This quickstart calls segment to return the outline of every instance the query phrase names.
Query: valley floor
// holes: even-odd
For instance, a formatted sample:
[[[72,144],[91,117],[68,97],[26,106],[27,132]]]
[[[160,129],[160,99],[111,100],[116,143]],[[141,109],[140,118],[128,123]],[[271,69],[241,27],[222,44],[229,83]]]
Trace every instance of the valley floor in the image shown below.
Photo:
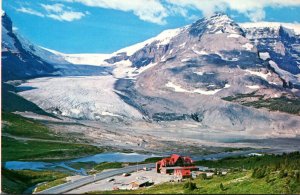
[[[181,153],[189,155],[198,155],[238,150],[259,149],[268,149],[275,153],[298,151],[300,150],[300,137],[287,136],[281,137],[271,137],[267,138],[263,136],[259,138],[258,134],[252,135],[250,133],[243,131],[238,132],[234,131],[213,130],[204,128],[198,123],[194,121],[180,121],[151,123],[138,121],[129,123],[117,122],[111,123],[107,122],[84,120],[78,120],[67,118],[63,118],[59,120],[44,116],[31,113],[18,113],[24,116],[33,118],[45,125],[54,132],[64,135],[69,135],[80,141],[83,137],[85,142],[96,146],[109,147],[119,150],[124,150],[142,152],[147,152],[160,154],[173,153]]]
[[[290,119],[291,124],[297,125],[298,116],[276,113],[274,114],[284,118],[274,118],[268,122],[272,125],[265,129],[258,125],[257,128],[252,126],[236,127],[233,129],[223,127],[218,129],[212,128],[215,123],[222,124],[222,121],[211,122],[212,127],[208,127],[204,123],[193,120],[183,120],[159,122],[149,121],[133,106],[129,104],[121,97],[122,93],[115,88],[116,82],[119,80],[112,75],[100,76],[73,76],[40,78],[29,80],[16,87],[19,91],[18,94],[29,101],[33,102],[47,112],[56,114],[62,120],[48,116],[44,116],[26,112],[17,112],[26,117],[30,117],[42,123],[54,132],[73,137],[79,141],[83,139],[88,143],[93,145],[118,148],[117,149],[159,153],[163,152],[172,153],[201,154],[221,152],[228,150],[246,148],[271,148],[283,152],[299,150],[299,131],[285,127],[285,119]],[[279,123],[281,131],[276,125],[272,127],[274,121]],[[274,113],[266,113],[266,111],[261,111],[268,115]],[[219,116],[215,116],[217,120]]]

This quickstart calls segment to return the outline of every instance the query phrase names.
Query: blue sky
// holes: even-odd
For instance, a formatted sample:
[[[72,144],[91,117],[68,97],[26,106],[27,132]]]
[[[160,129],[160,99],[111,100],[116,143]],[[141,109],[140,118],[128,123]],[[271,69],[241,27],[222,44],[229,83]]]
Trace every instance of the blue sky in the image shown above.
[[[36,44],[45,47],[66,53],[109,53],[130,45],[147,39],[156,35],[165,29],[180,27],[191,23],[204,16],[208,16],[217,11],[225,12],[237,22],[262,21],[274,21],[281,22],[300,23],[300,0],[262,0],[258,1],[254,0],[152,0],[3,0],[2,8],[12,19],[17,32],[27,39]]]

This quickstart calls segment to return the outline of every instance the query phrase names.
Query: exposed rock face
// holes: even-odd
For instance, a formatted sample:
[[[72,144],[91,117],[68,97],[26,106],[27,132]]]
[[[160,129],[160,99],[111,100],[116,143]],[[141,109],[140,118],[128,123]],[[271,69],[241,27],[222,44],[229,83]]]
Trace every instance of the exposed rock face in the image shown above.
[[[155,63],[156,64],[135,76],[135,80],[125,80],[116,84],[116,89],[123,92],[123,97],[129,100],[131,105],[136,107],[154,121],[187,120],[194,120],[200,122],[205,126],[217,129],[232,129],[239,130],[257,128],[267,129],[271,128],[281,128],[277,121],[282,119],[280,115],[272,114],[235,104],[224,102],[221,98],[229,95],[256,92],[260,94],[264,94],[268,97],[279,97],[283,93],[292,93],[284,87],[284,81],[270,66],[268,62],[260,58],[258,50],[254,44],[247,38],[242,28],[225,15],[218,14],[210,18],[204,18],[187,27],[183,28],[164,45],[154,41],[136,52],[129,58],[133,67],[140,68],[136,64],[144,66]],[[298,128],[293,121],[284,127],[293,129]]]
[[[262,54],[266,55],[265,59],[268,61],[270,60],[276,63],[275,69],[277,69],[277,65],[281,70],[276,72],[280,73],[285,70],[287,72],[280,75],[289,83],[290,81],[290,87],[293,88],[294,87],[299,88],[300,84],[300,80],[296,75],[300,73],[300,67],[299,69],[300,61],[300,33],[298,32],[300,27],[296,25],[297,29],[293,30],[289,24],[271,23],[261,23],[253,24],[242,24],[246,33],[246,37],[255,45]],[[271,66],[275,66],[274,65],[271,61]]]
[[[56,69],[50,64],[46,62],[41,58],[26,50],[24,48],[17,36],[14,33],[12,29],[12,22],[5,12],[2,16],[2,60],[2,78],[4,81],[14,79],[23,79],[36,77],[41,76],[51,75]]]
[[[244,36],[244,31],[240,28],[238,24],[237,24],[226,15],[222,14],[215,14],[215,15],[209,18],[204,18],[199,20],[191,25],[189,32],[192,35],[196,37],[200,37],[204,34],[215,34],[224,33],[239,34],[243,36]]]

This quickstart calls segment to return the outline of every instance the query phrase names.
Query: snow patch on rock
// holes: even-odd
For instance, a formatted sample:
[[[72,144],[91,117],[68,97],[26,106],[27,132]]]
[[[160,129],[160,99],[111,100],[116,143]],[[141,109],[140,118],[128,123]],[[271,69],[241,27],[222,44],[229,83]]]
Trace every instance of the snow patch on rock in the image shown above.
[[[108,116],[123,117],[117,114],[111,113],[112,112],[103,111],[101,114],[101,115]]]
[[[202,76],[204,73],[205,72],[199,71],[198,72],[194,72],[194,73]]]
[[[206,51],[202,50],[201,51],[193,50],[193,52],[199,55],[208,55],[208,53]]]
[[[268,52],[259,52],[259,57],[263,60],[271,59],[270,58],[270,56]]]
[[[254,89],[259,89],[261,87],[258,85],[246,85],[247,88]]]
[[[182,88],[182,87],[171,82],[169,82],[164,86],[171,88],[173,88],[175,92],[190,92],[187,90]]]
[[[263,72],[259,72],[248,70],[244,70],[247,72],[253,75],[259,76],[260,77],[264,79],[265,80],[267,80],[268,76],[271,76],[271,74],[269,71],[267,74],[261,73]]]
[[[238,38],[242,35],[236,34],[231,34],[226,37],[228,38]]]
[[[204,95],[213,95],[225,88],[229,88],[231,86],[228,84],[226,84],[224,88],[212,90],[195,89],[191,91],[185,89],[180,86],[175,84],[171,82],[169,82],[164,86],[171,88],[173,88],[175,92],[193,93],[198,93]]]
[[[208,90],[197,89],[192,92],[194,93],[199,93],[203,95],[213,95],[222,90],[222,89]]]
[[[249,51],[251,51],[254,46],[252,44],[248,43],[247,43],[243,45],[242,46],[242,47]]]

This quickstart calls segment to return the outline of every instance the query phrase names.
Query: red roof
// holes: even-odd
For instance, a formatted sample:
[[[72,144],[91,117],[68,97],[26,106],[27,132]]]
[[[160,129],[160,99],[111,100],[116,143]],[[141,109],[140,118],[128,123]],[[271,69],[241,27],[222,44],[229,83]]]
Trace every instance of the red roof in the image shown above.
[[[184,162],[186,164],[192,164],[193,162],[191,158],[189,157],[181,157],[181,156],[176,154],[172,154],[171,157],[165,158],[157,162],[159,164],[160,164],[161,167],[170,166],[171,166],[175,165],[177,161],[181,158]]]
[[[171,160],[172,158],[173,162],[177,162],[177,161],[180,157],[180,156],[176,154],[172,154],[171,156]]]

